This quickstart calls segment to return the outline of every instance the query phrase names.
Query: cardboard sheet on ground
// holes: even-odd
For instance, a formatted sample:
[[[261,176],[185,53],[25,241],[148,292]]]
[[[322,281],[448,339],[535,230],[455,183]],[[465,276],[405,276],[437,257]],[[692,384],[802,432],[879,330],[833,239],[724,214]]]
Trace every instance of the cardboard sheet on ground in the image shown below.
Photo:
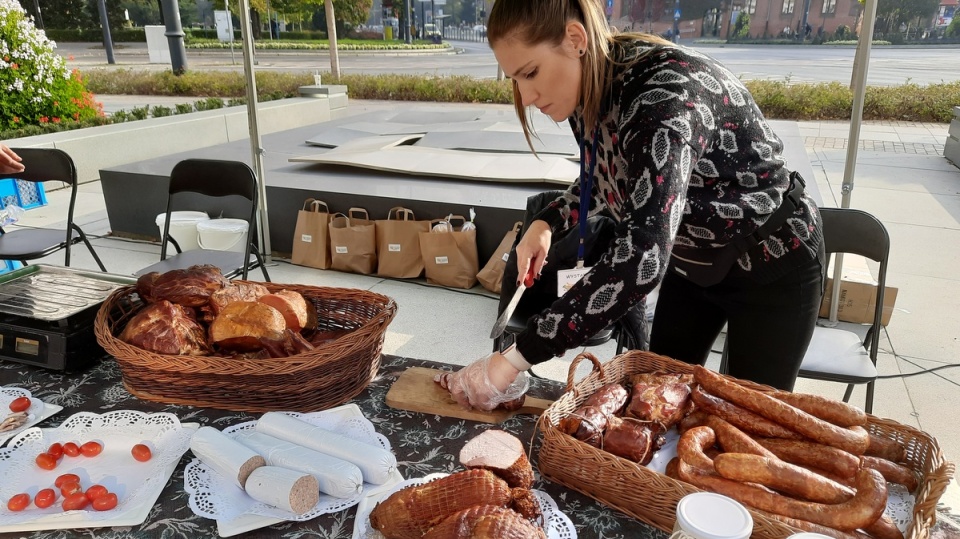
[[[422,176],[459,177],[498,182],[548,183],[568,186],[579,174],[579,164],[573,159],[551,155],[511,154],[499,152],[463,151],[421,147],[412,145],[420,139],[420,135],[399,135],[394,137],[381,136],[356,139],[322,154],[290,158],[292,162],[318,163],[350,166]]]

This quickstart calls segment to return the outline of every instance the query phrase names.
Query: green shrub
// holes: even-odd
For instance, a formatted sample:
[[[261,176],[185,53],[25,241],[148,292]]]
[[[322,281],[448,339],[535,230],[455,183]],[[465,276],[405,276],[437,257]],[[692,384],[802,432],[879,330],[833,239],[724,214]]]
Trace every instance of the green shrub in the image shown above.
[[[944,32],[944,37],[960,37],[960,18],[955,14],[951,22],[947,27]]]
[[[731,37],[732,40],[740,40],[749,38],[750,16],[746,11],[741,11],[737,17]]]
[[[223,99],[216,97],[211,97],[206,99],[195,102],[194,106],[197,111],[212,110],[222,108],[224,107],[224,103]]]
[[[13,0],[0,0],[0,88],[4,89],[0,95],[0,130],[21,128],[27,125],[75,123],[102,115],[101,107],[87,90],[79,72],[68,70],[63,58],[54,53],[54,44],[38,31],[17,2]]]
[[[170,107],[157,105],[150,109],[150,113],[152,117],[164,117],[173,115],[173,109]]]
[[[136,120],[142,120],[146,119],[149,115],[149,104],[141,107],[133,107],[130,112],[131,119]]]
[[[79,42],[102,43],[103,39],[102,29],[98,28],[87,28],[83,29],[44,29],[48,38],[56,42]],[[113,43],[140,42],[146,42],[145,31],[143,28],[111,28],[111,39]]]
[[[176,114],[184,114],[193,112],[194,110],[193,104],[189,103],[179,104],[175,105]]]

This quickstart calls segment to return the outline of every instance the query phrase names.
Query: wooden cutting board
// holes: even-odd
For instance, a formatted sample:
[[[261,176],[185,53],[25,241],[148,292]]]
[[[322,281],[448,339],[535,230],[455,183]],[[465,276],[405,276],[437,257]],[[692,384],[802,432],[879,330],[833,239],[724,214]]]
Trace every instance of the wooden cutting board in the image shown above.
[[[527,396],[522,407],[513,411],[496,410],[488,412],[479,410],[467,410],[454,401],[447,390],[434,381],[434,376],[445,371],[420,367],[411,367],[401,374],[391,387],[386,396],[386,404],[394,408],[494,424],[500,423],[517,414],[527,414],[540,415],[554,401]]]

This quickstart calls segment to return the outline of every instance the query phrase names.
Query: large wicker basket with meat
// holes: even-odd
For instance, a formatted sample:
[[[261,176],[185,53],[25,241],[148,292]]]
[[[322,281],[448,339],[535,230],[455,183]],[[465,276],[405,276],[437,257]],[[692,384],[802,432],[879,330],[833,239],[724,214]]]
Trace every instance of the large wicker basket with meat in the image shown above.
[[[614,455],[575,438],[561,430],[561,421],[577,411],[583,402],[605,385],[612,383],[626,384],[634,374],[654,372],[693,373],[694,366],[648,352],[631,350],[603,364],[587,352],[575,358],[570,367],[567,390],[540,418],[538,426],[543,435],[543,441],[537,459],[539,471],[544,477],[585,494],[669,533],[674,526],[677,502],[686,495],[700,490],[695,486],[672,478],[632,461]],[[951,480],[954,468],[953,464],[945,460],[936,439],[926,433],[891,420],[868,415],[866,429],[870,435],[895,441],[905,449],[901,463],[912,471],[919,479],[911,521],[904,535],[905,539],[927,539],[936,520],[936,507],[938,500]],[[750,508],[754,523],[752,537],[762,539],[783,538],[800,531],[763,512]],[[595,369],[585,378],[574,384],[574,374],[583,359],[592,361]],[[745,387],[762,392],[771,392],[773,388],[729,377],[722,377]]]
[[[298,291],[317,312],[317,330],[343,335],[306,352],[286,357],[256,359],[212,356],[169,355],[152,352],[125,342],[118,337],[132,317],[144,306],[133,285],[116,290],[104,302],[94,323],[97,340],[119,363],[125,388],[138,398],[165,403],[192,405],[237,411],[260,412],[273,410],[318,411],[338,405],[351,399],[366,387],[378,371],[386,328],[397,312],[396,303],[389,297],[363,290],[269,283],[260,283],[273,293],[283,290]]]

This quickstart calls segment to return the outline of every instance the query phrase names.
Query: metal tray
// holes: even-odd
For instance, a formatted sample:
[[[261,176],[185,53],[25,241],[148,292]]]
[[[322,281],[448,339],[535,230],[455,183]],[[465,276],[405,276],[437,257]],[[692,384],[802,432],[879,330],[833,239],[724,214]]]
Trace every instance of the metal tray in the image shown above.
[[[64,319],[85,309],[103,302],[111,292],[122,286],[135,283],[136,279],[129,276],[38,264],[29,265],[0,276],[0,312],[45,321],[56,321]]]

